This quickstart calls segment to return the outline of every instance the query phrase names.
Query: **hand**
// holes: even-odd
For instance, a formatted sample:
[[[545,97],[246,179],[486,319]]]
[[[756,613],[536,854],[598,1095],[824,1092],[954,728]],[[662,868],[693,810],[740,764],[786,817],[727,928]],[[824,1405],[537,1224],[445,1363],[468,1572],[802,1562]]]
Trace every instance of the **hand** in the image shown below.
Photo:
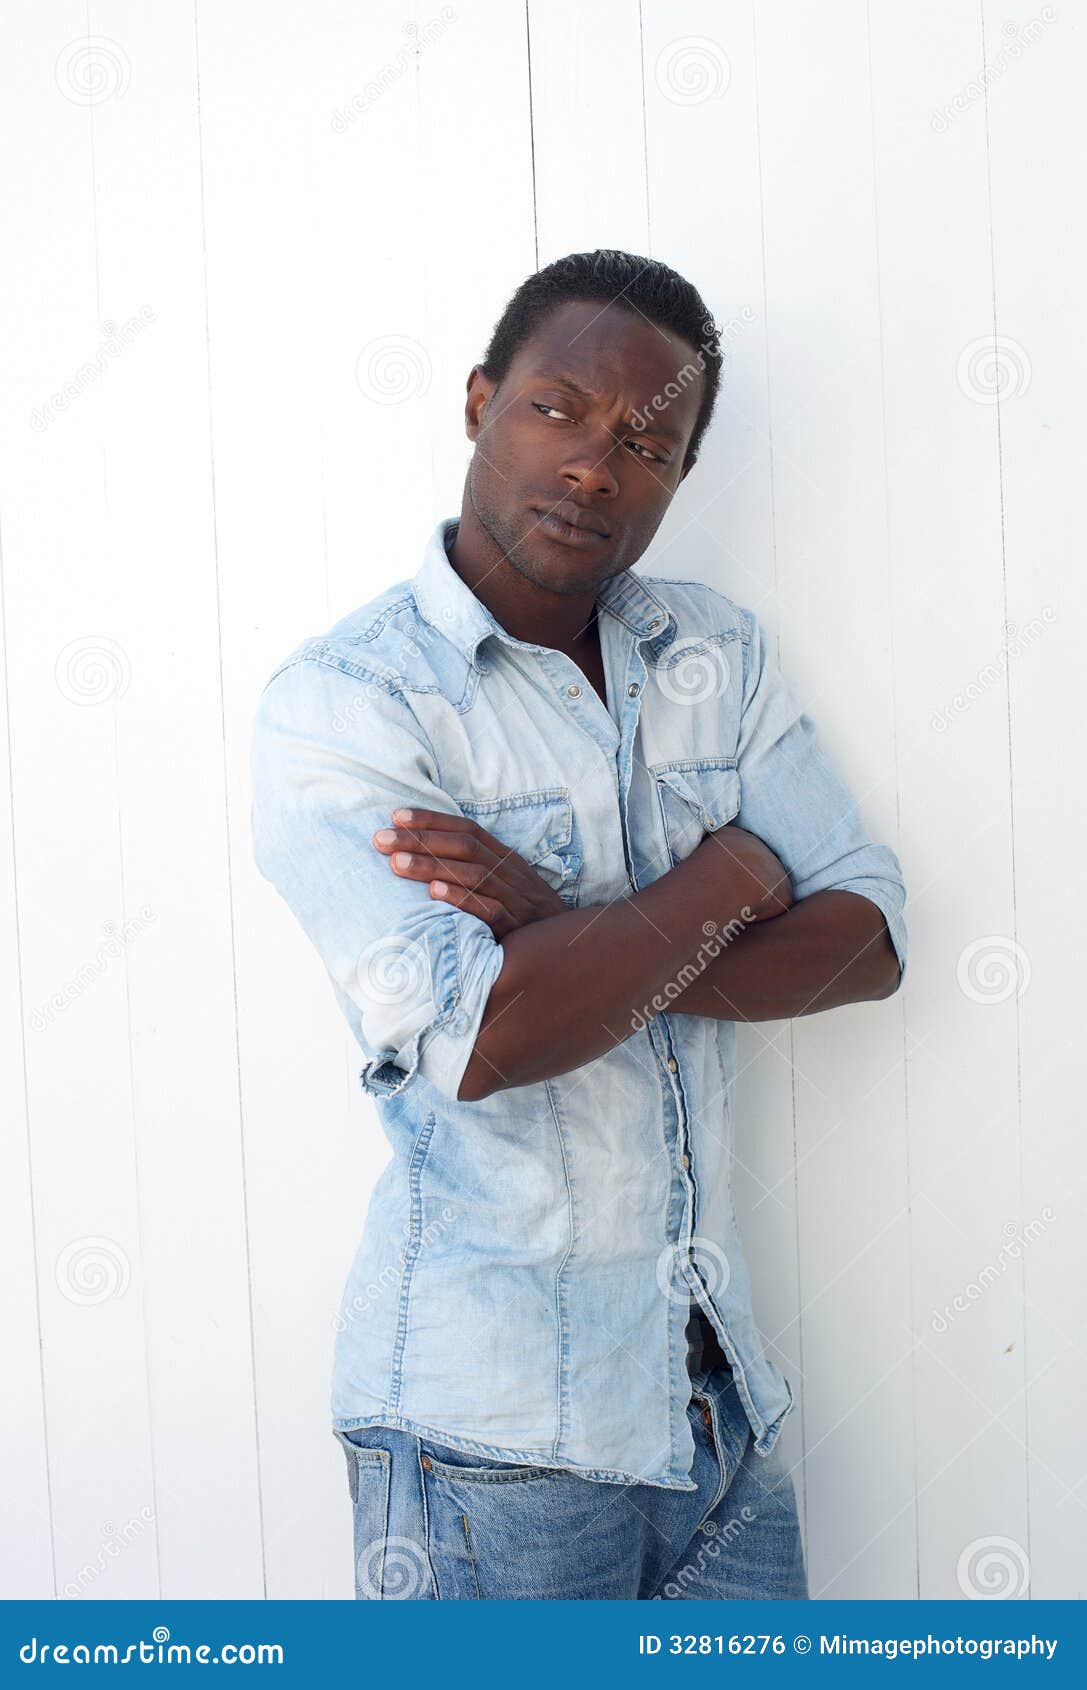
[[[481,918],[498,938],[534,921],[565,911],[567,907],[558,895],[522,857],[467,817],[414,808],[392,811],[393,827],[376,831],[372,838],[377,849],[388,856],[393,872],[404,878],[430,882],[430,896]],[[407,861],[398,861],[400,853],[407,853]]]
[[[729,899],[740,898],[743,905],[751,909],[753,921],[768,920],[785,913],[794,902],[789,875],[776,854],[756,835],[733,824],[726,824],[705,837],[696,849],[706,860],[712,873],[724,881]]]

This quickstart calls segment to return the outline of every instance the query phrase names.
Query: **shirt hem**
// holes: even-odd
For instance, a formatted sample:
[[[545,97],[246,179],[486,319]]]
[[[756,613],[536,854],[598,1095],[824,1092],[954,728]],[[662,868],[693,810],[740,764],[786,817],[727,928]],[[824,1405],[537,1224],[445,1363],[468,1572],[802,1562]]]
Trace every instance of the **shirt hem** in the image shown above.
[[[669,1490],[696,1492],[698,1485],[688,1478],[651,1477],[625,1470],[590,1467],[570,1460],[557,1461],[551,1449],[534,1450],[488,1444],[421,1423],[407,1417],[386,1412],[380,1412],[360,1417],[337,1417],[332,1420],[333,1430],[345,1432],[369,1426],[385,1426],[421,1437],[430,1437],[435,1441],[466,1452],[492,1457],[497,1460],[535,1466],[544,1465],[595,1482],[648,1485]]]
[[[770,1456],[781,1434],[786,1420],[794,1405],[794,1395],[787,1379],[781,1375],[786,1394],[786,1404],[773,1421],[768,1423],[755,1405],[743,1363],[720,1314],[714,1305],[713,1299],[698,1281],[698,1276],[694,1275],[695,1282],[693,1289],[711,1324],[718,1333],[722,1349],[731,1368],[734,1381],[753,1435],[753,1449],[758,1456]]]

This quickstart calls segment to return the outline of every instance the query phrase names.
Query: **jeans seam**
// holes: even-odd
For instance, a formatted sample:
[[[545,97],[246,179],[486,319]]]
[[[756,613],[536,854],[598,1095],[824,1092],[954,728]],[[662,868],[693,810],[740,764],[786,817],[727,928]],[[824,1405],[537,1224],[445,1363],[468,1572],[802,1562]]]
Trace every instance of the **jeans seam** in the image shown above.
[[[416,1436],[415,1447],[421,1505],[423,1532],[423,1547],[431,1580],[431,1584],[435,1599],[442,1599],[431,1554],[429,1510],[425,1478],[422,1466],[422,1453],[420,1441]]]
[[[479,1587],[476,1563],[467,1515],[462,1513],[461,1518],[468,1557],[469,1566],[471,1570],[473,1583],[477,1600],[482,1600]]]

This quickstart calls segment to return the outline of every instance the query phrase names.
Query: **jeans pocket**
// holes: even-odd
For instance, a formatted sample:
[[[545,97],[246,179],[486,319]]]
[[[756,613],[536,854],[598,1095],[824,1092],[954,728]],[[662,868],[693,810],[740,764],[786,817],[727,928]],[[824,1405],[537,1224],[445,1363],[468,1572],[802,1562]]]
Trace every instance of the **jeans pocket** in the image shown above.
[[[420,1439],[423,1469],[438,1478],[470,1482],[514,1482],[552,1478],[561,1470],[548,1466],[499,1460],[489,1456],[433,1443],[425,1439]]]
[[[389,1534],[393,1448],[400,1449],[397,1439],[415,1444],[406,1434],[390,1433],[386,1428],[364,1427],[345,1432],[332,1428],[346,1456],[353,1515],[356,1599],[380,1600],[431,1599],[434,1593],[431,1567],[425,1543],[425,1527],[420,1531],[422,1540]],[[394,1447],[384,1447],[392,1437]]]

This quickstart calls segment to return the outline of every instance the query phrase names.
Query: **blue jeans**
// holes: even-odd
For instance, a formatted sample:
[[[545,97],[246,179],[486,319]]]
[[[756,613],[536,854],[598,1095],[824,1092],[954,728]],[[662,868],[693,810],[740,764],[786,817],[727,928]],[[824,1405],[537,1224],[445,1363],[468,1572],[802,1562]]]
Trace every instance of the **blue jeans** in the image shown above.
[[[561,1469],[504,1462],[443,1446],[427,1437],[379,1425],[335,1433],[345,1451],[354,1516],[355,1595],[363,1599],[675,1599],[698,1600],[805,1599],[808,1588],[793,1485],[778,1447],[766,1458],[754,1453],[749,1425],[728,1367],[712,1367],[694,1373],[688,1414],[695,1440],[694,1492],[590,1480]]]

